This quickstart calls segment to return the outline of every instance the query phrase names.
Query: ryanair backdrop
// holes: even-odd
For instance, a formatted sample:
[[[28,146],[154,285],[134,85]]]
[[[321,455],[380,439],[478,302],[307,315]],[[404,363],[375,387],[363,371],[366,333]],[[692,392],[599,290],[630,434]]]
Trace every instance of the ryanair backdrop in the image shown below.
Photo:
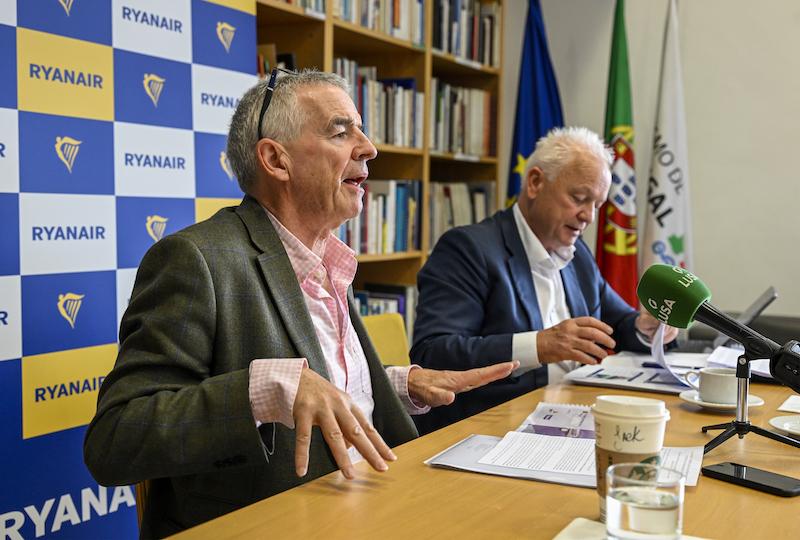
[[[191,93],[191,66],[188,64],[120,50],[114,50],[114,63],[116,76],[115,85],[115,108],[116,120],[120,121],[192,129]]]
[[[113,145],[113,123],[100,121],[24,112],[19,112],[19,137],[21,182],[20,191],[46,193],[102,194],[114,195]]]
[[[227,138],[221,135],[195,132],[194,137],[194,144],[196,175],[196,196],[201,197],[232,198],[241,199],[243,196],[230,164],[226,151]]]
[[[18,195],[13,193],[0,193],[0,253],[3,255],[0,258],[0,275],[18,275],[20,266],[19,261],[19,212]]]
[[[225,153],[227,127],[240,96],[255,80],[255,0],[0,0],[0,408],[3,412],[0,439],[7,465],[0,495],[0,538],[137,538],[134,490],[129,486],[103,488],[93,480],[83,464],[82,447],[86,426],[95,412],[98,392],[116,357],[119,320],[127,306],[141,257],[154,243],[225,206],[237,203],[242,198]]]
[[[192,199],[181,199],[122,197],[117,197],[117,214],[119,238],[118,247],[118,258],[117,267],[122,268],[129,268],[138,266],[144,253],[155,243],[167,235],[182,229],[194,223],[194,204]]]
[[[0,55],[0,107],[13,108],[17,108],[16,45],[16,33],[13,27],[2,24],[0,24],[0,51],[6,51]]]

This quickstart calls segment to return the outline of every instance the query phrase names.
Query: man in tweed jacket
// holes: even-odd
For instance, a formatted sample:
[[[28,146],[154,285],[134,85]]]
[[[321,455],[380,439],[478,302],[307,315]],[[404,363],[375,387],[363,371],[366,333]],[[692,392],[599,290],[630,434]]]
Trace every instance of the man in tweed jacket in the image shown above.
[[[390,448],[418,436],[406,409],[451,403],[456,393],[507,376],[516,365],[509,363],[463,372],[438,371],[412,367],[403,374],[404,389],[391,384],[352,304],[349,283],[339,283],[341,314],[336,331],[322,335],[310,313],[307,297],[279,231],[318,254],[337,241],[329,231],[360,212],[367,161],[377,155],[374,147],[360,129],[361,121],[342,78],[317,72],[305,72],[258,84],[244,95],[231,122],[227,154],[246,196],[239,207],[223,209],[210,219],[160,240],[144,256],[120,331],[120,349],[116,364],[100,390],[97,412],[87,431],[84,449],[86,465],[102,485],[119,485],[151,480],[141,532],[143,538],[169,535],[338,469],[348,478],[355,476],[347,448],[352,445],[375,470],[386,470],[386,462],[396,459]],[[334,386],[328,370],[338,359],[326,358],[319,338],[338,338],[340,331],[352,339],[346,342],[353,366],[370,381],[372,410],[363,411],[346,389]],[[254,371],[275,366],[283,359],[296,368],[290,382],[275,383],[269,370],[255,378]],[[255,403],[266,396],[268,403],[288,403],[288,409],[271,416]],[[322,283],[333,292],[336,287],[326,279]],[[405,406],[396,392],[405,393]]]

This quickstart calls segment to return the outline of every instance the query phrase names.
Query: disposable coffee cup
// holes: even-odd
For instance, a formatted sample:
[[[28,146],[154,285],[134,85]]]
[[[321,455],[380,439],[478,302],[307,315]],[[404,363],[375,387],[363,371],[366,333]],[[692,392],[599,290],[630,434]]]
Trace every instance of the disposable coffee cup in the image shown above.
[[[596,466],[597,489],[600,501],[601,520],[605,521],[606,479],[606,470],[609,466],[620,463],[641,463],[660,466],[660,452],[663,446],[666,422],[670,419],[670,414],[663,401],[654,399],[622,395],[602,395],[597,397],[592,409],[596,434],[595,460]]]

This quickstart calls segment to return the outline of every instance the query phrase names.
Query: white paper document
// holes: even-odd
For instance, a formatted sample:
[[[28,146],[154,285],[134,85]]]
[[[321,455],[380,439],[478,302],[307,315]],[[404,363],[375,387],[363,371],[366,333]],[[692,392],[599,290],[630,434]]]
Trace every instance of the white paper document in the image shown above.
[[[495,447],[479,460],[479,463],[498,466],[547,472],[595,476],[595,465],[594,454],[595,440],[589,439],[542,435],[533,433],[515,432],[509,432]]]
[[[721,346],[713,350],[708,359],[709,365],[726,367],[736,369],[738,358],[745,352],[741,349]],[[762,359],[758,360],[754,360],[750,362],[751,373],[764,377],[772,378],[769,368],[770,359]]]
[[[796,395],[792,395],[787,398],[781,405],[777,410],[787,412],[800,413],[800,396]]]
[[[593,419],[589,405],[564,404],[540,402],[537,407],[523,422],[516,431],[547,435],[595,439],[595,432]]]

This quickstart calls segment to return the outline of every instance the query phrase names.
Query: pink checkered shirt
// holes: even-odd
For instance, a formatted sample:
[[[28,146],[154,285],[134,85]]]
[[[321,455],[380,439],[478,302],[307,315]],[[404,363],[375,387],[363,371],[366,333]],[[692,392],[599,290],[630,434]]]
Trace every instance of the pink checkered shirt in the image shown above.
[[[332,234],[309,249],[287,229],[270,212],[265,211],[283,244],[297,277],[323,353],[331,382],[339,389],[345,391],[371,421],[374,404],[369,370],[365,355],[349,317],[347,291],[355,275],[357,264],[354,252]],[[308,365],[305,358],[286,359],[256,359],[251,362],[250,369],[249,396],[255,419],[260,422],[279,422],[291,428],[295,426],[292,412],[302,369]],[[429,407],[419,407],[409,397],[407,384],[409,371],[419,366],[387,368],[387,373],[393,386],[410,414],[421,414],[428,411]]]

